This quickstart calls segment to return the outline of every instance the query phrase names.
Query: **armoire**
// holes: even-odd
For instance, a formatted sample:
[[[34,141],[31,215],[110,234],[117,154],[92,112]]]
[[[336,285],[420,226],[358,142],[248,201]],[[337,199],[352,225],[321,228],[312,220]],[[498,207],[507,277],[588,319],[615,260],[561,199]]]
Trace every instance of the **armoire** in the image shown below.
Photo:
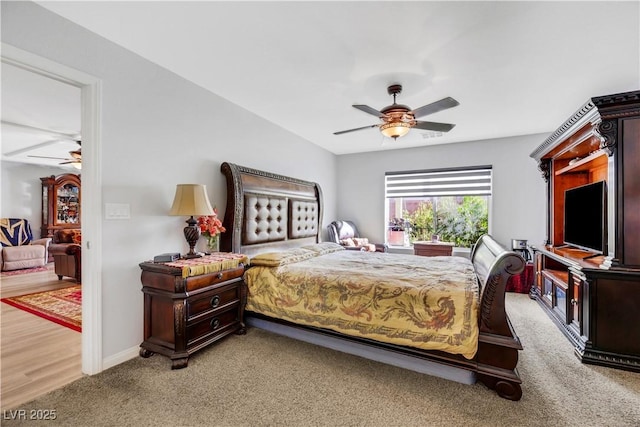
[[[591,98],[530,154],[538,163],[547,187],[546,213],[547,217],[547,238],[543,244],[533,247],[535,278],[530,294],[573,344],[576,356],[583,362],[640,372],[640,90]]]
[[[72,174],[68,173],[55,176],[49,176],[40,178],[42,185],[42,208],[41,237],[52,237],[56,230],[65,229],[81,229],[81,179],[79,174]]]

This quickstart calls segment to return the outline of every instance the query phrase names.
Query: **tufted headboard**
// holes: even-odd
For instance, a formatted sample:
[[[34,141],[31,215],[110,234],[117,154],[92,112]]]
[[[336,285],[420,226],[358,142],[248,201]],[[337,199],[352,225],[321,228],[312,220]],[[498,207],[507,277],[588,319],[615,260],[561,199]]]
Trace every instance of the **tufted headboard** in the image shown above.
[[[322,228],[322,192],[319,184],[244,167],[226,162],[221,165],[221,172],[225,175],[227,183],[227,201],[223,224],[227,231],[221,235],[220,247],[222,251],[241,253],[251,256],[263,252],[287,249],[319,242]]]

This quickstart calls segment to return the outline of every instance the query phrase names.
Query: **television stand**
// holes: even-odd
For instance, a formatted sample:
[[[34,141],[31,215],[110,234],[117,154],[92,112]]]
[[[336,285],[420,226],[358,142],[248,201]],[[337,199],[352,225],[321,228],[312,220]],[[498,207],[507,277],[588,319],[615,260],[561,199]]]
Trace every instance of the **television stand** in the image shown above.
[[[584,362],[640,372],[640,242],[640,200],[637,196],[640,182],[637,166],[640,162],[640,90],[590,98],[530,154],[536,160],[546,185],[546,236],[544,246],[534,247],[535,282],[530,294],[575,346],[575,355]],[[590,251],[579,249],[570,243],[575,238],[593,242],[600,235],[603,244]],[[574,245],[591,247],[575,240]]]
[[[640,372],[640,331],[637,327],[640,323],[640,276],[640,272],[627,272],[600,269],[601,254],[591,255],[586,260],[583,256],[584,251],[563,247],[534,247],[535,257],[535,282],[530,294],[539,304],[575,347],[575,355],[584,362]]]

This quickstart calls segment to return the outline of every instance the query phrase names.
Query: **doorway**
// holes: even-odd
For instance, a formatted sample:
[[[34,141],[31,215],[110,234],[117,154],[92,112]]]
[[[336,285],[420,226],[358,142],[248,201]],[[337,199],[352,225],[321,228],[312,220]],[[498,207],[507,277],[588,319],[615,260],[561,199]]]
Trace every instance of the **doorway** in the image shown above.
[[[99,154],[101,150],[100,125],[101,82],[98,78],[4,43],[2,43],[2,63],[23,69],[76,87],[81,90],[81,132],[83,145],[82,154],[82,181],[83,193],[81,208],[83,215],[82,226],[82,373],[92,375],[102,371],[102,314],[101,293],[102,289],[101,276],[101,244],[102,225],[101,218],[101,171]]]

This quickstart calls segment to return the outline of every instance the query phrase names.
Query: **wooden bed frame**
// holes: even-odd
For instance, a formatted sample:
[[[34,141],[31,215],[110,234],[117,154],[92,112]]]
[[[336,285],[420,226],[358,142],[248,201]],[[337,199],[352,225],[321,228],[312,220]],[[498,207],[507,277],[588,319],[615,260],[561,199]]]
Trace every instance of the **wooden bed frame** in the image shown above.
[[[470,360],[458,355],[399,346],[353,337],[322,329],[298,325],[245,311],[247,325],[264,329],[298,339],[381,362],[468,384],[480,381],[506,399],[517,400],[521,398],[521,380],[517,372],[518,352],[522,347],[505,311],[505,288],[509,276],[522,272],[525,262],[521,256],[506,250],[486,234],[476,244],[471,257],[481,288],[479,315],[479,344],[476,356]],[[322,231],[322,193],[319,184],[248,168],[225,162],[220,167],[227,180],[227,204],[223,223],[227,230],[221,237],[221,250],[245,254],[251,257],[259,253],[288,249],[320,242]]]

